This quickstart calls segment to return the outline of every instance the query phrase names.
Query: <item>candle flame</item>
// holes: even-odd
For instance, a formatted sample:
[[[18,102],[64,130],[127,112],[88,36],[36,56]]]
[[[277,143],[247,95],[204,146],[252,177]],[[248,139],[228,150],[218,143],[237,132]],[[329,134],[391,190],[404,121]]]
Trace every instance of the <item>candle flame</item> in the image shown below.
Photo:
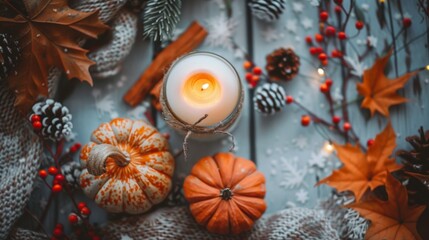
[[[209,87],[209,83],[204,83],[201,87],[201,91],[205,90]]]

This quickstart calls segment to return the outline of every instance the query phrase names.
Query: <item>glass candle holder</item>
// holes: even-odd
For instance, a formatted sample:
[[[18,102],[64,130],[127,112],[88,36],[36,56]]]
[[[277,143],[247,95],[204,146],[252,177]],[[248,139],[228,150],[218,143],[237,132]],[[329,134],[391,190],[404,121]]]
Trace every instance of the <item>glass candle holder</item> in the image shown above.
[[[230,132],[240,116],[244,97],[243,87],[239,76],[234,67],[225,59],[217,54],[206,52],[192,52],[177,59],[171,66],[165,75],[160,97],[160,101],[164,117],[167,123],[172,127],[182,132],[190,132],[196,135],[205,137],[219,133]]]

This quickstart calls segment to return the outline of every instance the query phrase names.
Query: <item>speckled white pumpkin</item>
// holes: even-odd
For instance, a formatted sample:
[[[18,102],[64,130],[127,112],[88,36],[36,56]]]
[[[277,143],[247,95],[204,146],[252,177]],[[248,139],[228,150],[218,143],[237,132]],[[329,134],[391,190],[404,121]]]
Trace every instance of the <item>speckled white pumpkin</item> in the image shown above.
[[[132,214],[142,213],[148,210],[154,205],[163,201],[167,196],[171,188],[171,180],[174,170],[174,160],[168,149],[168,142],[155,128],[146,122],[120,118],[116,118],[109,123],[103,123],[92,133],[90,142],[83,147],[80,156],[83,168],[80,178],[80,184],[84,192],[100,206],[108,211],[117,213],[124,212]]]

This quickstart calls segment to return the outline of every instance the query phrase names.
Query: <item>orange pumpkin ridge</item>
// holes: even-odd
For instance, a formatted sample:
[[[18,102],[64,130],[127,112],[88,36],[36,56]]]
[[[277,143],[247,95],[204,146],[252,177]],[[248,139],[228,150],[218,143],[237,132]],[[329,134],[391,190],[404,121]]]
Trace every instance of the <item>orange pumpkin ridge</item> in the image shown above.
[[[185,179],[183,187],[185,197],[190,204],[190,210],[196,221],[201,225],[205,226],[209,232],[220,234],[238,234],[251,229],[255,221],[262,216],[266,209],[266,205],[264,199],[266,190],[265,187],[265,179],[262,173],[257,170],[255,164],[251,161],[243,158],[237,157],[230,153],[219,153],[211,157],[206,157],[202,158],[194,165],[189,176]]]
[[[84,168],[81,175],[80,181],[83,191],[99,205],[110,212],[123,212],[137,214],[149,210],[152,206],[161,202],[166,198],[171,188],[171,181],[175,165],[173,157],[168,151],[168,142],[157,130],[146,122],[117,118],[108,123],[104,123],[92,133],[91,141],[83,147],[81,154],[81,160]]]

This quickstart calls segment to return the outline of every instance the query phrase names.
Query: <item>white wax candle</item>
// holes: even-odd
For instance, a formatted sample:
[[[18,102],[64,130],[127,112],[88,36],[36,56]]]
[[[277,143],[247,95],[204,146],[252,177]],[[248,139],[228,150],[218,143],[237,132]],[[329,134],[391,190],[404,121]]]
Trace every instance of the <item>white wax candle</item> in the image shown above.
[[[171,112],[179,119],[184,122],[192,125],[207,113],[208,117],[201,122],[198,126],[209,126],[214,125],[227,118],[235,109],[240,98],[241,90],[241,85],[240,80],[234,68],[224,59],[217,55],[204,52],[194,52],[183,57],[174,63],[166,75],[164,80],[165,88],[165,97]]]

